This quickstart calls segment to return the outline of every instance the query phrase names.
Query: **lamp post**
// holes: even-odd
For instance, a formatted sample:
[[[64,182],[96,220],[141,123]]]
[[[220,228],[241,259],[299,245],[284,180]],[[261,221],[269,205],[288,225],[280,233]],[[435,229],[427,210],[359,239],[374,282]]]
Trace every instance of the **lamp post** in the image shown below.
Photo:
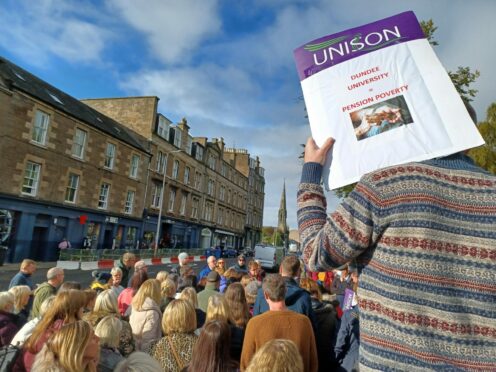
[[[164,194],[166,175],[166,167],[167,161],[165,161],[163,167],[163,171],[162,186],[160,198],[160,205],[158,218],[157,223],[157,227],[155,239],[154,256],[155,257],[156,257],[158,248],[159,238],[161,225],[161,221],[163,208],[164,197],[163,199]],[[167,155],[167,159],[170,154],[182,152],[181,148],[180,150],[175,150],[168,153]]]

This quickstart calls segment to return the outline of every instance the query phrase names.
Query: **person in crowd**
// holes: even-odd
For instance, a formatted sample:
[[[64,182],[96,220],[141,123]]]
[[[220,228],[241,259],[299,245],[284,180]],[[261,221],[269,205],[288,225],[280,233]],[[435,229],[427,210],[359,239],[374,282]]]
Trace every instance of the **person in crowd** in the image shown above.
[[[246,274],[248,273],[248,269],[246,265],[246,259],[245,255],[241,254],[237,257],[237,263],[234,265],[229,268],[231,268],[238,272],[243,273],[241,274]]]
[[[181,276],[179,279],[178,286],[176,292],[175,298],[178,299],[182,290],[188,287],[196,288],[195,282],[196,276],[192,275],[187,275],[189,276]]]
[[[199,308],[205,312],[207,312],[208,302],[210,297],[214,295],[219,293],[218,291],[220,284],[220,275],[215,271],[211,271],[207,276],[206,282],[205,289],[198,293],[198,298]]]
[[[204,325],[206,317],[206,313],[200,309],[198,307],[198,301],[197,294],[196,290],[192,287],[186,287],[181,293],[179,299],[186,300],[190,302],[194,308],[196,313],[197,323],[197,328],[201,328]]]
[[[12,278],[9,285],[9,289],[15,286],[23,285],[27,285],[32,290],[36,289],[35,288],[33,283],[31,277],[36,271],[37,265],[35,261],[30,259],[24,259],[21,263],[20,267],[20,271]]]
[[[94,281],[90,284],[90,288],[98,293],[102,292],[104,290],[109,289],[112,285],[113,280],[111,274],[107,272],[99,272],[95,270],[91,274],[94,279]]]
[[[224,257],[223,259],[222,257],[218,259],[215,269],[214,269],[220,276],[219,292],[224,293],[228,285],[228,281],[225,275],[226,270]]]
[[[160,308],[162,312],[162,314],[165,310],[165,309],[170,302],[175,299],[177,291],[175,282],[172,279],[168,278],[163,282],[161,284],[161,301]]]
[[[251,317],[246,299],[244,287],[239,283],[232,283],[227,289],[224,295],[225,301],[226,301],[229,313],[229,322],[242,329],[245,329],[248,322]]]
[[[359,309],[357,305],[356,293],[353,298],[352,307],[351,309],[345,311],[341,319],[339,330],[334,348],[334,357],[340,367],[335,370],[350,372],[359,370],[359,349],[360,341],[359,318]]]
[[[50,296],[43,302],[40,308],[40,314],[38,317],[34,318],[29,321],[18,331],[14,337],[11,342],[12,345],[22,346],[25,342],[27,338],[31,335],[35,327],[51,306],[56,296]]]
[[[265,275],[265,273],[262,269],[258,261],[253,260],[248,263],[248,275],[252,278],[256,280],[261,283],[262,282]]]
[[[283,260],[280,266],[280,273],[286,284],[286,296],[285,300],[287,308],[289,309],[308,316],[313,324],[315,324],[313,311],[311,304],[311,298],[309,293],[300,287],[295,278],[299,278],[301,269],[299,259],[295,256],[286,256]],[[261,287],[258,292],[253,312],[254,315],[258,315],[268,311],[269,307],[264,295],[264,291]]]
[[[239,365],[236,361],[231,358],[230,353],[230,348],[231,334],[229,326],[225,321],[210,321],[203,327],[197,342],[194,347],[191,362],[184,372],[209,372],[213,371],[222,372],[237,372]]]
[[[58,245],[59,253],[60,251],[61,250],[69,249],[71,248],[71,244],[69,240],[65,237],[60,241],[60,243]]]
[[[32,292],[29,286],[25,285],[20,285],[9,288],[9,292],[14,296],[14,308],[12,312],[17,315],[17,324],[20,329],[27,321],[29,316],[28,306]]]
[[[97,296],[93,310],[93,311],[84,315],[84,320],[88,321],[94,328],[98,325],[101,320],[107,316],[111,316],[120,319],[121,323],[121,329],[118,349],[121,355],[126,356],[133,352],[135,348],[134,340],[130,324],[126,321],[122,320],[118,307],[117,298],[114,291],[109,289],[102,292]]]
[[[287,280],[279,274],[272,274],[265,277],[262,287],[265,299],[269,306],[270,310],[258,316],[253,317],[248,323],[245,333],[241,357],[241,370],[246,369],[255,353],[268,341],[280,338],[289,339],[295,342],[303,360],[304,368],[305,372],[316,372],[318,369],[318,359],[314,333],[312,328],[312,324],[308,317],[297,312],[289,310],[285,303],[286,293],[286,286]]]
[[[114,372],[156,372],[161,370],[161,367],[157,360],[153,358],[148,354],[143,352],[135,351],[128,357],[123,360],[115,367]]]
[[[164,282],[167,278],[169,274],[167,271],[160,271],[156,274],[156,278],[154,278],[160,282],[158,283],[160,283]]]
[[[134,265],[134,269],[133,276],[137,273],[143,272],[147,274],[148,276],[148,268],[145,262],[146,261],[140,260],[138,261],[136,261]],[[129,286],[130,288],[131,284],[132,277],[130,278],[127,284],[128,288]]]
[[[70,290],[81,290],[82,288],[80,283],[75,281],[64,281],[60,286],[57,291],[57,293],[59,293]]]
[[[90,289],[86,289],[83,291],[86,297],[86,300],[83,312],[84,314],[89,313],[93,311],[96,300],[98,293],[96,290],[89,288]]]
[[[56,333],[63,325],[76,322],[82,318],[84,306],[86,301],[86,297],[83,291],[75,290],[71,290],[57,294],[51,307],[36,325],[31,335],[26,341],[24,345],[22,358],[18,358],[18,362],[24,363],[21,368],[25,368],[28,372],[30,371],[36,355],[42,348],[52,334]]]
[[[227,323],[231,331],[230,354],[233,359],[239,361],[240,359],[244,336],[244,329],[237,326],[230,321],[230,313],[228,305],[223,295],[219,294],[209,297],[208,307],[206,317],[205,324],[212,321],[222,321]]]
[[[161,301],[160,287],[157,279],[147,279],[140,288],[132,300],[132,309],[129,322],[133,331],[133,335],[137,351],[145,351],[151,342],[161,337],[160,322],[162,315],[159,305]]]
[[[127,253],[124,253],[117,266],[117,267],[121,269],[122,274],[121,283],[124,283],[124,285],[127,285],[130,278],[130,272],[134,265],[136,258],[134,254],[129,252],[125,252]]]
[[[32,319],[39,316],[40,307],[44,300],[50,296],[55,295],[59,286],[63,283],[64,279],[64,269],[56,267],[48,270],[46,275],[47,281],[38,286],[34,292],[34,297],[33,306],[31,314]]]
[[[245,295],[246,299],[249,309],[250,315],[254,316],[253,315],[253,312],[254,306],[260,286],[258,282],[259,281],[253,280],[246,285],[245,290]]]
[[[158,361],[163,371],[180,372],[187,366],[191,359],[194,345],[197,341],[197,337],[194,333],[197,327],[196,319],[196,315],[193,307],[189,301],[179,299],[173,300],[165,310],[162,320],[162,328],[164,336],[159,340],[152,343],[149,349],[149,354]]]
[[[18,317],[13,313],[14,307],[14,303],[15,299],[13,294],[7,291],[3,291],[5,292],[0,292],[0,346],[9,345],[16,334],[19,330],[18,321]]]
[[[323,302],[319,284],[310,278],[300,279],[300,287],[310,292],[312,307],[315,317],[315,331],[317,350],[319,362],[319,371],[324,372],[335,366],[335,361],[333,357],[334,353],[335,337],[337,329],[337,322],[338,320],[335,308],[332,304]]]
[[[322,272],[308,272],[308,277],[313,280],[317,282],[320,288],[322,293],[330,293],[331,291],[331,286],[334,280],[335,276],[334,271],[324,271]]]
[[[121,294],[120,293],[125,289],[122,285],[122,270],[118,267],[113,267],[111,271],[110,272],[111,276],[110,287],[113,290],[117,297]]]
[[[99,344],[99,338],[95,334],[91,326],[85,321],[80,320],[63,325],[58,331],[53,333],[43,347],[36,357],[31,370],[33,372],[62,371],[68,371],[95,372],[97,367],[100,349]]]
[[[198,280],[200,280],[208,275],[211,271],[215,270],[216,264],[217,264],[217,260],[215,256],[209,256],[207,259],[207,266],[204,267],[200,272],[198,276]]]
[[[228,287],[231,283],[240,282],[243,275],[241,272],[237,271],[232,268],[228,268],[224,273],[224,277],[226,278],[227,283],[226,283]]]
[[[426,370],[483,369],[496,371],[496,359],[493,352],[488,353],[488,343],[495,342],[491,332],[487,333],[489,324],[494,324],[494,304],[496,300],[494,267],[488,264],[496,243],[496,177],[478,167],[462,152],[439,158],[389,167],[364,175],[353,190],[330,216],[326,216],[326,198],[320,183],[325,160],[335,141],[329,138],[319,148],[310,137],[305,147],[304,163],[298,194],[298,222],[304,260],[312,270],[330,270],[356,259],[360,281],[360,368],[408,370],[414,365]],[[467,330],[487,330],[483,332],[468,331],[460,335],[459,328]],[[468,104],[469,111],[476,114]]]
[[[108,315],[102,319],[94,329],[96,334],[100,340],[100,354],[98,368],[98,372],[112,372],[117,364],[123,359],[124,359],[118,349],[122,327],[122,323],[120,319],[112,315]]]
[[[176,265],[171,268],[171,273],[180,274],[181,269],[184,267],[188,267],[189,265],[189,254],[185,252],[181,252],[178,256],[178,264]]]
[[[240,282],[244,288],[249,284],[247,283],[253,282],[251,281],[256,281],[256,279],[251,277],[250,275],[246,274],[242,276]]]
[[[142,271],[139,271],[132,276],[131,281],[131,285],[127,288],[126,288],[119,294],[118,299],[118,304],[119,310],[122,316],[129,316],[128,310],[131,303],[132,299],[138,290],[145,281],[148,280],[148,276],[146,272]]]
[[[256,352],[246,370],[246,372],[304,372],[303,360],[297,347],[293,341],[286,339],[274,339],[267,342]]]
[[[348,266],[348,264],[345,264],[337,269],[335,272],[335,276],[331,285],[331,294],[335,294],[341,308],[343,307],[343,302],[346,289],[353,289],[353,284]]]

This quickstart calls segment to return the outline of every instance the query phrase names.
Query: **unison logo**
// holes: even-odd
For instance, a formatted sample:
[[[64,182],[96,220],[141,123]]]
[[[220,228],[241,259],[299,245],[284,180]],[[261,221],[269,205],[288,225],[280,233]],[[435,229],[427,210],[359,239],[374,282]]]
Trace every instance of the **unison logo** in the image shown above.
[[[328,60],[333,61],[336,54],[342,57],[354,52],[361,51],[366,52],[375,50],[403,39],[397,25],[392,29],[384,29],[379,32],[371,32],[364,36],[360,32],[352,36],[348,35],[342,36],[327,40],[321,43],[315,44],[309,44],[305,45],[304,49],[310,52],[313,52],[313,57],[315,65],[321,65],[327,62]]]

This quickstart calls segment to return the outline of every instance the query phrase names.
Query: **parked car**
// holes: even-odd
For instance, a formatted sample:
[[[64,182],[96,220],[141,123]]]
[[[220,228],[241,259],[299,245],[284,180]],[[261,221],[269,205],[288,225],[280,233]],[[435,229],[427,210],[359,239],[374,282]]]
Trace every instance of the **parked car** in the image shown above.
[[[230,258],[236,257],[238,254],[236,249],[232,247],[225,247],[223,251],[223,257]]]

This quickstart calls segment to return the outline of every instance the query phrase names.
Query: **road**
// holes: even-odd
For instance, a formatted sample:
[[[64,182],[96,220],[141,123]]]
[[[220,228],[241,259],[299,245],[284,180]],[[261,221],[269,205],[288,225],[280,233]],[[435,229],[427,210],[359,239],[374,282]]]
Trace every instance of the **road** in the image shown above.
[[[82,288],[87,288],[93,280],[91,276],[92,271],[82,270],[65,270],[65,281],[75,281],[81,283]],[[2,268],[0,266],[0,290],[7,290],[11,279],[18,271],[18,266],[11,265],[7,265]],[[49,268],[45,263],[45,265],[39,264],[43,267],[39,267],[32,277],[33,283],[40,284],[46,281],[46,274]],[[148,266],[149,277],[154,278],[157,273],[162,270],[169,271],[174,264],[166,264],[164,265],[158,265]],[[191,264],[197,275],[206,265],[206,261],[194,262]],[[230,267],[236,263],[236,258],[225,258],[226,268]],[[109,272],[111,270],[98,270],[101,271],[105,271]]]

